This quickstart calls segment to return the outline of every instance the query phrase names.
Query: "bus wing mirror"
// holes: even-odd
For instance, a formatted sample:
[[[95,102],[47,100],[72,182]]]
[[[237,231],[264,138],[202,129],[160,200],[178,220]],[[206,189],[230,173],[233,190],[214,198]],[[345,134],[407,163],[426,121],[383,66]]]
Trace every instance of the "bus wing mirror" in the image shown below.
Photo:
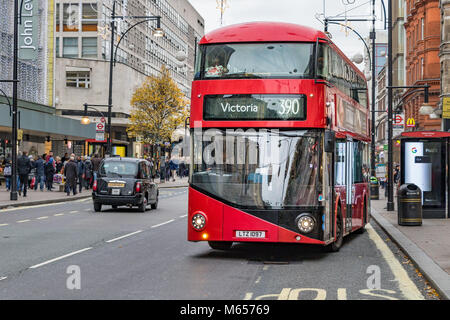
[[[331,153],[334,152],[335,146],[335,132],[333,131],[327,130],[325,131],[324,140],[324,151],[327,152]]]

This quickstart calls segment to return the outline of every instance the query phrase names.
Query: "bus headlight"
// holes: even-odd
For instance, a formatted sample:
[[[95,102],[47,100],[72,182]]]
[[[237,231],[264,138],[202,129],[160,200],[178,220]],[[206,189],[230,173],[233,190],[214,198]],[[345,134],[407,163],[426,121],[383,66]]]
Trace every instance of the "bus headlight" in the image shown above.
[[[315,219],[311,216],[311,215],[303,213],[305,214],[301,214],[297,219],[297,226],[302,233],[308,233],[315,229],[316,223]]]
[[[200,231],[204,229],[206,224],[206,216],[201,213],[195,213],[192,218],[191,223],[193,227],[196,231]]]

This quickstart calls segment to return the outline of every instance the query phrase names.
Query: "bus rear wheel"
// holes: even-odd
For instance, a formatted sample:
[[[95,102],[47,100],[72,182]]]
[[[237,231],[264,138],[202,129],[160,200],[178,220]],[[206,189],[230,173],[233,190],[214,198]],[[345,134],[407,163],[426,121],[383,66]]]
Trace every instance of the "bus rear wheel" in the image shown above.
[[[230,250],[233,244],[233,242],[229,241],[208,241],[209,246],[213,249],[218,250]]]

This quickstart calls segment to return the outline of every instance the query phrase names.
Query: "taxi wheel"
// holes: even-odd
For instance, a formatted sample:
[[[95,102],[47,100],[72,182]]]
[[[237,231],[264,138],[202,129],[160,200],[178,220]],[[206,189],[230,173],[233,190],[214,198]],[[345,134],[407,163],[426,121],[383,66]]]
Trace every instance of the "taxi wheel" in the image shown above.
[[[142,203],[139,205],[138,210],[141,212],[145,212],[147,207],[147,197],[145,196]]]
[[[102,204],[94,202],[94,211],[96,212],[100,212],[102,207]]]
[[[151,209],[157,209],[158,203],[158,198],[157,196],[155,203],[151,204]]]

